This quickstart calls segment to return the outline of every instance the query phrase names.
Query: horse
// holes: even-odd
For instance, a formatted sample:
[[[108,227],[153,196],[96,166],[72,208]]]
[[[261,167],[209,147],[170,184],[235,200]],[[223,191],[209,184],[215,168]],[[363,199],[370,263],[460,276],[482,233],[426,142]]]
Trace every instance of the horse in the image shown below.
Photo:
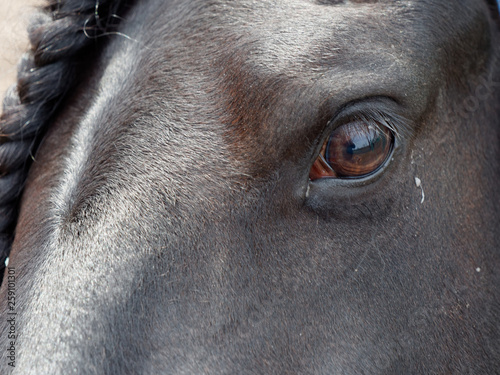
[[[20,62],[17,85],[7,92],[0,124],[0,248],[5,269],[1,292],[1,374],[496,374],[500,366],[500,20],[495,0],[397,0],[289,0],[285,1],[217,0],[47,0],[28,28],[31,47]]]

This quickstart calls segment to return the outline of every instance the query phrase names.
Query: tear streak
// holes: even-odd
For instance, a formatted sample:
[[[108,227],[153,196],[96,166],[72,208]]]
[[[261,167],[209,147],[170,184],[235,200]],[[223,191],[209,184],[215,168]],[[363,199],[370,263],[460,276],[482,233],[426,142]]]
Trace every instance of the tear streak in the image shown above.
[[[416,186],[420,188],[421,190],[421,196],[422,194],[421,203],[420,201],[421,205],[423,203],[425,199],[425,194],[422,185],[422,181],[417,177],[415,177],[415,182]]]

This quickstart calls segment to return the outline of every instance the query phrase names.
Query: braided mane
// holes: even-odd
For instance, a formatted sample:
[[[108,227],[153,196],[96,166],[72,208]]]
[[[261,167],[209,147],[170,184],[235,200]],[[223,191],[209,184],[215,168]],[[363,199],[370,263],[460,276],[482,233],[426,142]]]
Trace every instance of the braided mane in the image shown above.
[[[9,254],[14,235],[15,226],[17,219],[19,202],[32,157],[52,118],[67,92],[78,83],[77,63],[84,59],[84,52],[91,46],[95,47],[104,36],[114,32],[121,18],[116,15],[125,7],[125,0],[48,0],[41,12],[28,28],[31,49],[24,55],[19,64],[17,85],[11,87],[7,92],[3,104],[3,113],[0,119],[0,274],[3,273],[5,259]]]

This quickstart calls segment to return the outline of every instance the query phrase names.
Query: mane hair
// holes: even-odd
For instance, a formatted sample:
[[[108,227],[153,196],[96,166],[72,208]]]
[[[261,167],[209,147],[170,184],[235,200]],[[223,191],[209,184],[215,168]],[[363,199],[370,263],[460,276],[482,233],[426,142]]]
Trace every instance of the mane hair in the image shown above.
[[[9,255],[18,215],[19,203],[31,161],[38,145],[66,93],[78,83],[77,64],[83,60],[85,51],[99,44],[102,36],[113,34],[121,19],[118,15],[126,7],[125,0],[48,0],[47,4],[43,6],[40,13],[31,23],[28,29],[31,48],[19,62],[17,83],[7,91],[3,104],[3,113],[0,118],[0,275],[3,274],[5,260]]]

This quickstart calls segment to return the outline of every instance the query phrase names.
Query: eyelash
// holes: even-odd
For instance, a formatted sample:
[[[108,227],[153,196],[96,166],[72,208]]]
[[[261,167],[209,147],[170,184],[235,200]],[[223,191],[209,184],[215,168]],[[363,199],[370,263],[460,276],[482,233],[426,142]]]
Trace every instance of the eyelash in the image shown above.
[[[391,130],[397,140],[403,137],[408,137],[410,133],[410,127],[407,120],[403,117],[394,113],[391,114],[374,109],[366,108],[355,114],[344,117],[341,117],[340,121],[334,121],[340,123],[336,128],[346,124],[350,122],[359,121],[365,122],[371,125],[374,125],[378,127],[379,124]]]

